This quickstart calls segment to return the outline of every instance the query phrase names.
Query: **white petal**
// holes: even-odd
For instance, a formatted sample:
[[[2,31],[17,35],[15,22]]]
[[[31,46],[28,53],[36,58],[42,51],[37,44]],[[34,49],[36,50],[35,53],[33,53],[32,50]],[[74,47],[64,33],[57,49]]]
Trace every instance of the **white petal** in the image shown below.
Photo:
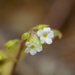
[[[36,49],[37,52],[41,52],[43,50],[42,47],[38,47],[38,45]]]
[[[54,36],[54,34],[52,30],[48,35],[49,38],[53,38]]]
[[[42,36],[43,32],[43,30],[39,30],[38,32],[37,30],[37,35],[40,36]]]
[[[26,48],[25,52],[28,53],[30,52],[30,49],[28,48]]]
[[[45,42],[45,39],[42,37],[40,37],[41,43],[42,44],[46,43]]]
[[[33,43],[29,42],[25,42],[27,43],[24,45],[29,46]]]
[[[39,44],[36,40],[35,42],[32,43],[37,46]]]
[[[52,44],[52,39],[48,38],[46,38],[46,43],[48,44]]]
[[[43,31],[48,33],[52,30],[50,28],[44,28]]]
[[[30,54],[33,55],[35,55],[37,53],[36,50],[30,50]]]

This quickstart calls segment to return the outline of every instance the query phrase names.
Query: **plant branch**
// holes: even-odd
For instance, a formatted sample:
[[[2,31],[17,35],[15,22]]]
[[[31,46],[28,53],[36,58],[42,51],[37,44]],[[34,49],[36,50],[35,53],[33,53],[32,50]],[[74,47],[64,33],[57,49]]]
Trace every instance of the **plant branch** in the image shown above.
[[[17,61],[19,61],[20,56],[22,51],[23,50],[25,41],[22,41],[19,51],[17,57],[16,56]],[[17,64],[19,62],[15,62],[12,70],[11,75],[15,75],[15,71]]]

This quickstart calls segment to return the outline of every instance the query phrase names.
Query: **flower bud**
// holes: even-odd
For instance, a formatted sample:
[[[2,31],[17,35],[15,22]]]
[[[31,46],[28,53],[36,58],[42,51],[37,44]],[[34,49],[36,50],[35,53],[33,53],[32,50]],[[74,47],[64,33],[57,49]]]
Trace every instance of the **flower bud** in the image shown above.
[[[39,30],[44,28],[47,27],[45,24],[41,24],[37,26],[38,31]]]
[[[29,37],[30,33],[28,32],[24,33],[22,36],[22,40],[25,40]]]
[[[10,40],[5,44],[5,48],[8,49],[13,48],[18,41],[17,39],[15,40]]]
[[[62,37],[62,33],[58,30],[54,29],[52,29],[54,33],[54,38],[57,37],[59,37],[60,40]]]
[[[6,55],[1,51],[0,52],[0,61],[6,59]]]

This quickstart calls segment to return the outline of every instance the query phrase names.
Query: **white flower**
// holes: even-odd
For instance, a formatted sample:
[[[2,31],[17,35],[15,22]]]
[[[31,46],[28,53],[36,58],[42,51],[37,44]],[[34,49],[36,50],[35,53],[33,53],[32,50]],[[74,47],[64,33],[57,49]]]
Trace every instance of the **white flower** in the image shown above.
[[[54,34],[52,30],[48,27],[49,28],[45,28],[42,30],[37,31],[37,34],[40,38],[41,43],[44,44],[44,43],[51,44],[52,43],[52,39],[54,36]]]
[[[34,41],[35,42],[26,42],[26,45],[27,47],[25,51],[27,53],[31,53],[29,54],[34,55],[38,52],[41,52],[42,50],[42,45],[41,47],[39,43]]]

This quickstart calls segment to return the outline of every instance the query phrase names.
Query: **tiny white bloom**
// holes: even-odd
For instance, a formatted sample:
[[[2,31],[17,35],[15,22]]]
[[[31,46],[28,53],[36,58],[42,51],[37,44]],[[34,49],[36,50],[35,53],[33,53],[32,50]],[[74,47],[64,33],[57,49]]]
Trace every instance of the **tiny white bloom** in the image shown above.
[[[29,54],[34,55],[38,52],[41,52],[42,50],[42,46],[39,45],[39,43],[34,41],[35,42],[26,42],[26,45],[27,47],[25,51],[27,53],[31,53]]]
[[[44,44],[44,43],[51,44],[52,43],[52,39],[54,36],[54,34],[52,30],[48,27],[46,28],[42,29],[44,30],[39,30],[38,29],[37,34],[40,38],[41,43]]]

